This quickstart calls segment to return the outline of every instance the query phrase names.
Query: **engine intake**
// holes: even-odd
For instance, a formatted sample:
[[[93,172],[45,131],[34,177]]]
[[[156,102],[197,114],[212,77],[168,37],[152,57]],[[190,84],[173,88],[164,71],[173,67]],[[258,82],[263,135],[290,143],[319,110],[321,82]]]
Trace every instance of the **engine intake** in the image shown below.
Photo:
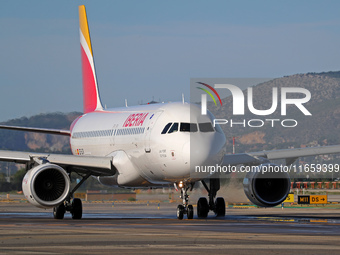
[[[49,208],[54,207],[60,204],[65,200],[69,193],[70,185],[70,180],[68,175],[64,169],[57,165],[47,163],[35,167],[29,170],[26,174],[23,180],[22,185],[23,192],[28,201],[34,205],[38,207],[45,208]]]
[[[247,173],[247,174],[243,181],[244,191],[249,200],[253,203],[259,206],[266,207],[272,207],[277,205],[283,202],[287,196],[290,190],[290,178],[288,173],[281,171],[281,167],[275,164],[269,163],[268,164],[264,164],[257,167],[256,171],[251,172]]]

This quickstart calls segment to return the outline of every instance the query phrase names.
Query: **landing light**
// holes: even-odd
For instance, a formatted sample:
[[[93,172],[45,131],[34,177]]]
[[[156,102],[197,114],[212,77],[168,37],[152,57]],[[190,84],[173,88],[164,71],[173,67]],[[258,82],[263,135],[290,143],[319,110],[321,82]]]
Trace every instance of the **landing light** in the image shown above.
[[[178,185],[179,188],[183,188],[183,186],[184,186],[182,181],[180,181]]]

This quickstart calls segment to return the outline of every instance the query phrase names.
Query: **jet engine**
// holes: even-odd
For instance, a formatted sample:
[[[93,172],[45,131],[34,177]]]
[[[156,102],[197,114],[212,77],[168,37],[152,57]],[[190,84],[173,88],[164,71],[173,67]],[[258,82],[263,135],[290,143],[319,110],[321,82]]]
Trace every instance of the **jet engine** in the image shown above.
[[[23,180],[22,185],[22,189],[25,196],[29,202],[38,207],[43,208],[48,208],[55,207],[62,203],[66,198],[68,196],[70,187],[70,180],[68,175],[64,169],[59,166],[54,164],[46,163],[37,166],[29,170],[26,174]]]
[[[277,205],[283,202],[287,196],[290,190],[290,178],[288,173],[284,172],[281,167],[275,164],[267,163],[256,167],[255,171],[248,172],[246,176],[243,181],[244,191],[249,200],[256,205],[263,207],[272,207]]]

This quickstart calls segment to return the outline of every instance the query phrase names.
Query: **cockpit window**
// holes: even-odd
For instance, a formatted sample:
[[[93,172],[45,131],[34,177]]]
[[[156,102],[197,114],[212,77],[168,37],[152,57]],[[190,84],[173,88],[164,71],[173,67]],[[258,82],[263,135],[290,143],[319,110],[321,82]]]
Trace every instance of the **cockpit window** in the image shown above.
[[[215,130],[213,127],[211,122],[206,122],[208,123],[198,123],[198,125],[197,127],[197,123],[179,123],[170,123],[166,124],[164,128],[161,133],[161,134],[165,134],[168,133],[168,134],[179,131],[182,132],[197,132],[198,130],[201,132],[214,132]]]
[[[198,123],[199,127],[200,132],[214,132],[214,129],[211,123],[209,122],[205,123],[200,123],[199,124]]]
[[[180,126],[180,131],[183,132],[196,132],[198,131],[197,126],[197,124],[195,123],[181,123]]]
[[[167,132],[170,133],[177,132],[178,130],[178,123],[174,123],[171,127],[169,131]]]
[[[168,130],[172,124],[173,123],[168,123],[164,128],[162,132],[160,133],[162,134],[166,134]]]

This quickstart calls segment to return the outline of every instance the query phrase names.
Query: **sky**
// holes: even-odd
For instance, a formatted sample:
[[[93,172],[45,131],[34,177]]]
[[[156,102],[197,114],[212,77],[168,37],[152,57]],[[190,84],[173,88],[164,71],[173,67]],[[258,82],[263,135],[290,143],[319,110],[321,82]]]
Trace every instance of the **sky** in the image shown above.
[[[102,0],[98,1],[62,0],[55,1],[37,0],[0,1],[0,89],[0,121],[43,113],[82,111],[82,87],[78,17],[78,5],[85,4],[87,11],[99,88],[102,101],[107,108],[125,106],[125,98],[130,106],[151,101],[182,101],[182,92],[189,102],[190,78],[275,78],[298,73],[332,71],[340,71],[340,1],[301,1],[293,0],[280,1],[176,0],[169,1],[149,0]]]

